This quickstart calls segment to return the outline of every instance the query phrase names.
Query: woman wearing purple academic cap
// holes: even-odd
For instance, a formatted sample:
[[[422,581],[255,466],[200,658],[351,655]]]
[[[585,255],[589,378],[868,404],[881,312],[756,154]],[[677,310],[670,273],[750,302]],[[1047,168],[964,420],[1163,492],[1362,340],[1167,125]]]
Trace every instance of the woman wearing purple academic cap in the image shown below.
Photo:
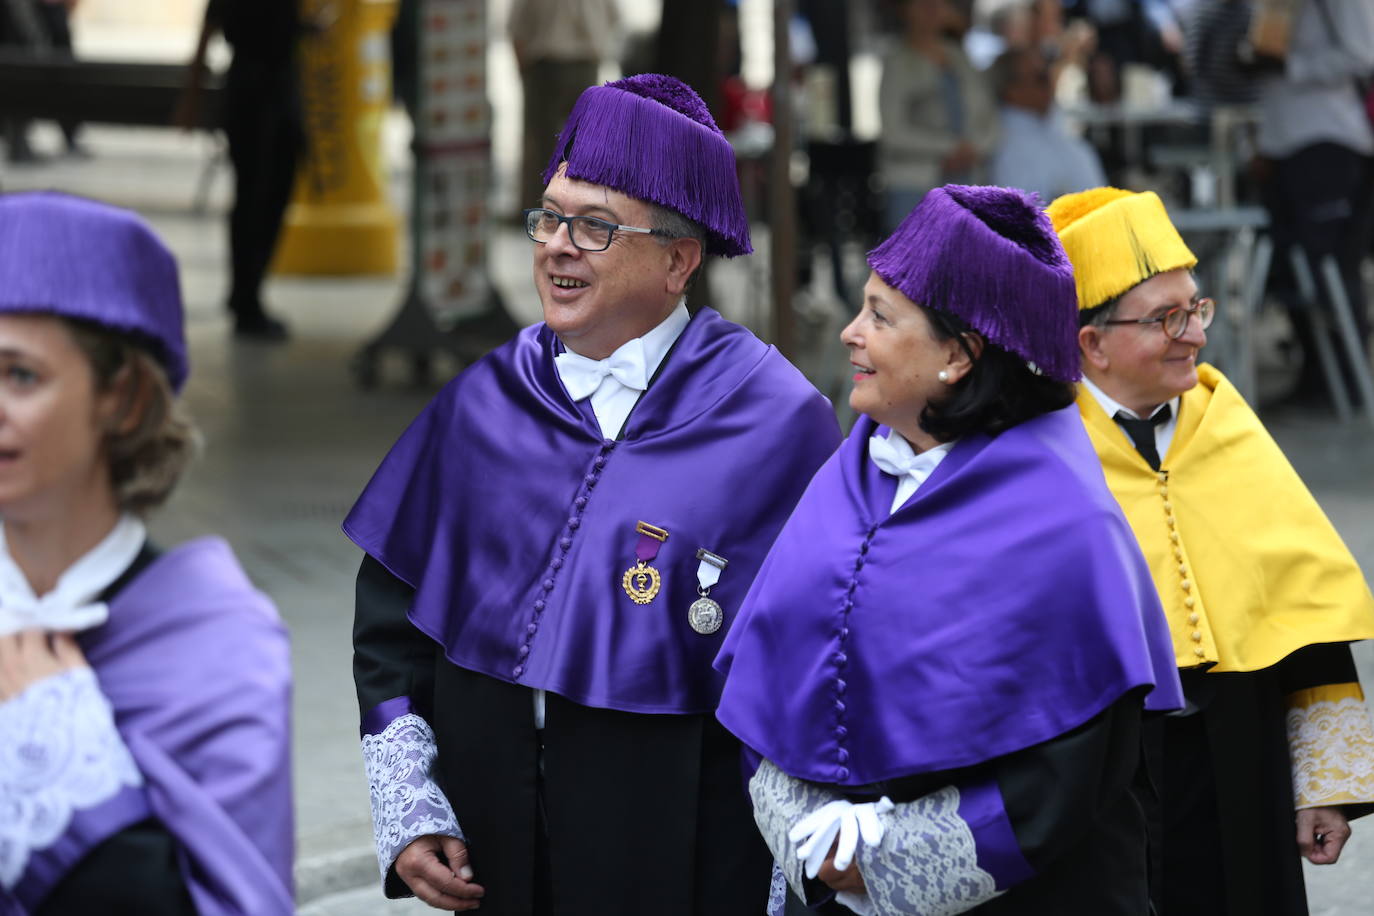
[[[728,674],[717,718],[748,747],[755,819],[778,864],[770,913],[808,905],[830,911],[882,914],[1074,914],[1146,916],[1146,826],[1135,796],[1142,716],[1181,705],[1170,640],[1148,569],[1074,415],[1076,299],[1071,267],[1036,199],[1016,190],[948,185],[932,192],[873,253],[861,312],[842,334],[855,370],[851,405],[863,415],[837,453],[821,468],[769,552],[715,664]]]
[[[253,588],[224,541],[207,537],[164,551],[148,539],[143,517],[167,498],[193,451],[195,433],[175,398],[187,375],[182,309],[174,258],[136,215],[100,203],[54,193],[0,195],[0,736],[0,914],[287,914],[293,912],[288,708],[290,680],[287,637],[270,600]]]

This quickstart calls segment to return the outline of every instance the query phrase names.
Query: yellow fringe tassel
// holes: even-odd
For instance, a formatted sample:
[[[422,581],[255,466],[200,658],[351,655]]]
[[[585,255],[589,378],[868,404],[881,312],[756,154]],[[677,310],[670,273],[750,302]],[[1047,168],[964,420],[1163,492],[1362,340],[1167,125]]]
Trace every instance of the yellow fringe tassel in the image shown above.
[[[1161,200],[1154,192],[1137,193],[1109,187],[1103,187],[1059,197],[1046,210],[1073,266],[1080,310],[1096,307],[1126,292],[1138,284],[1158,274],[1181,268],[1192,268],[1198,262],[1172,224]]]

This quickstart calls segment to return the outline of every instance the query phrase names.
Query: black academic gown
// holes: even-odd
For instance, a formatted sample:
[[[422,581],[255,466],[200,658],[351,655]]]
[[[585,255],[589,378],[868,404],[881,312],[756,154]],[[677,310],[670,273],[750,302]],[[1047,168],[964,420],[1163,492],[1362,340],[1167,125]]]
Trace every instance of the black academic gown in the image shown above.
[[[1036,874],[998,897],[968,912],[983,916],[1146,916],[1149,912],[1146,820],[1141,797],[1149,791],[1142,762],[1142,717],[1140,693],[1132,692],[1084,725],[1049,741],[966,770],[948,771],[889,781],[858,789],[835,787],[853,801],[872,801],[885,795],[895,802],[911,801],[959,781],[994,776],[1020,851]],[[794,895],[789,895],[787,915],[798,916],[818,911],[829,916],[852,916],[852,910],[832,901],[812,911]],[[813,901],[826,893],[820,882],[809,882],[808,893]]]
[[[544,730],[534,728],[532,690],[460,668],[447,661],[438,644],[411,625],[405,615],[414,592],[368,555],[364,557],[358,576],[354,672],[363,713],[387,699],[405,694],[433,728],[439,750],[435,775],[467,837],[476,881],[486,889],[480,912],[498,916],[759,916],[768,899],[769,853],[755,829],[742,778],[739,743],[709,715],[647,715],[587,707],[548,693]],[[409,893],[392,868],[385,885],[389,897]]]
[[[1161,870],[1153,895],[1161,916],[1306,916],[1308,908],[1294,821],[1294,800],[1285,721],[1285,698],[1293,692],[1322,685],[1357,682],[1358,677],[1348,644],[1308,645],[1272,667],[1257,671],[1225,673],[1180,672],[1189,707],[1183,714],[1166,716],[1147,729],[1148,754],[1159,791],[1159,808],[1150,814],[1162,836],[1159,841]],[[1344,806],[1347,817],[1362,817],[1374,806]]]

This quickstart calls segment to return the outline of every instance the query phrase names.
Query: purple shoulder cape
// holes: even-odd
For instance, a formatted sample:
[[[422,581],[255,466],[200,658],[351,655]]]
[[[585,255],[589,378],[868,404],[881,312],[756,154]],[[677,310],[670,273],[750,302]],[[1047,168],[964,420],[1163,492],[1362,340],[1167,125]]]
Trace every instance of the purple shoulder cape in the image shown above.
[[[889,517],[896,481],[873,466],[866,449],[876,424],[866,416],[815,478],[772,549],[715,664],[728,676],[717,716],[741,741],[797,778],[847,786],[971,765],[1049,740],[1086,722],[1133,688],[1155,685],[1145,701],[1149,709],[1177,708],[1181,699],[1168,633],[1152,579],[1072,406],[1018,425],[994,438],[973,435],[960,441],[916,494]]]
[[[839,442],[838,428],[830,405],[780,354],[708,308],[695,315],[630,415],[619,441],[603,440],[588,401],[573,402],[555,372],[556,337],[539,323],[457,376],[396,442],[343,524],[347,537],[417,591],[409,616],[414,625],[441,644],[453,664],[509,682],[549,690],[586,705],[645,713],[708,713],[716,707],[721,679],[710,665],[766,551],[811,476]],[[662,576],[661,592],[647,605],[635,604],[622,588],[622,574],[636,562],[639,520],[670,532],[652,563]],[[710,595],[725,608],[725,627],[703,636],[689,626],[688,607],[697,599],[698,548],[722,555],[729,563]]]
[[[199,914],[285,916],[294,912],[292,868],[294,842],[289,744],[290,665],[287,635],[270,600],[251,585],[225,541],[205,537],[164,553],[122,590],[110,606],[108,623],[81,636],[81,645],[113,710],[117,727],[145,780],[143,787],[125,790],[100,805],[78,811],[62,839],[33,856],[20,885],[20,900],[39,901],[86,852],[119,831],[152,815],[172,834],[182,852],[182,872]]]

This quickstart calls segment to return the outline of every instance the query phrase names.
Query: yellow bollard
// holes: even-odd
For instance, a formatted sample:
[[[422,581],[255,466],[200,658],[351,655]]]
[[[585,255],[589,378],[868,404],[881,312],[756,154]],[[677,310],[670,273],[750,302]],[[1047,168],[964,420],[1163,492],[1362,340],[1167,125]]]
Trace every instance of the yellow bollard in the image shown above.
[[[394,274],[398,260],[398,218],[389,198],[382,148],[382,126],[391,101],[389,31],[396,13],[397,0],[316,0],[311,6],[336,10],[337,18],[325,34],[301,40],[301,70],[307,141],[274,262],[275,272],[297,274]]]

